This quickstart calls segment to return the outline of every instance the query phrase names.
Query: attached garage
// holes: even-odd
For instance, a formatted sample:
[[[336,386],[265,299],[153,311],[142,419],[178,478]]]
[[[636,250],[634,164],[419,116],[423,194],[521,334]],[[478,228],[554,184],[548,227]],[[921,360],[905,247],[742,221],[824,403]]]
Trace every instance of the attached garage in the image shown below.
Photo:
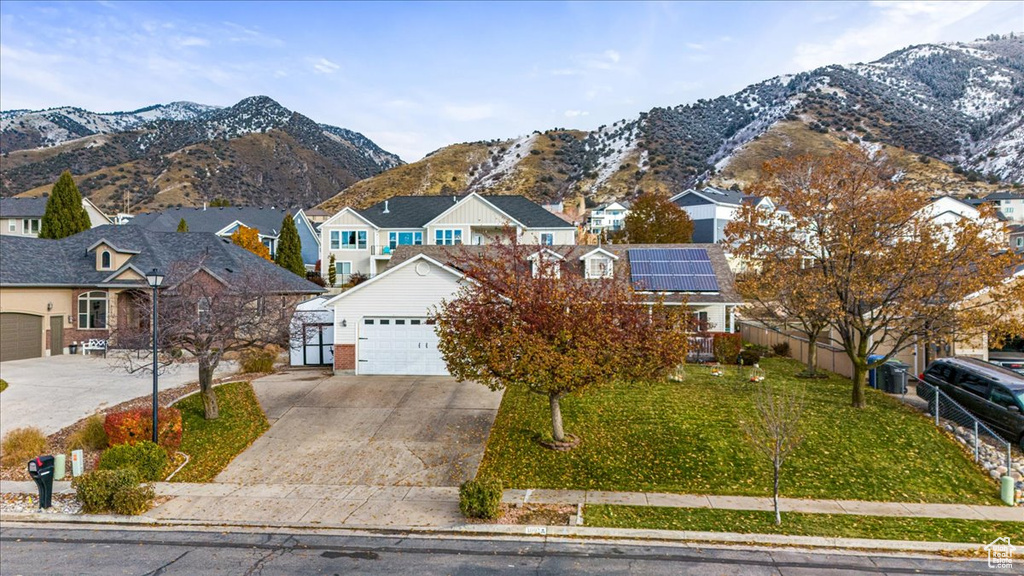
[[[357,368],[358,374],[417,375],[448,375],[444,361],[438,349],[438,337],[431,322],[426,317],[421,318],[363,318],[359,325]]]
[[[40,357],[43,356],[43,317],[34,315],[17,313],[0,313],[0,361],[8,361]]]
[[[338,371],[351,371],[363,375],[447,375],[445,364],[438,348],[438,337],[429,319],[443,299],[454,298],[465,279],[461,273],[425,255],[420,254],[400,263],[369,280],[330,299],[325,305],[334,312],[334,368]]]

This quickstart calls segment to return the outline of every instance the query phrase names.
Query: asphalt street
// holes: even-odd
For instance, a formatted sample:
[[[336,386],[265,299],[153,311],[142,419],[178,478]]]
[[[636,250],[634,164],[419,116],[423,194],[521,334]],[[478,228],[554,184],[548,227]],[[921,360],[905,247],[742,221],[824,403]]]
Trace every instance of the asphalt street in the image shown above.
[[[17,526],[9,525],[0,530],[0,571],[4,576],[58,574],[147,575],[352,574],[386,575],[589,574],[681,575],[694,574],[735,575],[794,575],[919,574],[952,575],[998,574],[985,563],[923,556],[868,554],[831,554],[827,552],[703,547],[507,538],[491,539],[412,535],[278,533],[255,530],[235,532],[187,530]]]

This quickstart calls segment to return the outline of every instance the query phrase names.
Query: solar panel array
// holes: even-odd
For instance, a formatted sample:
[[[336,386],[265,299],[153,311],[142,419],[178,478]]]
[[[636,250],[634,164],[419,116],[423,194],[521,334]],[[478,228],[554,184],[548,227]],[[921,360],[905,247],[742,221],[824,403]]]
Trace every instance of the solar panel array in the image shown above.
[[[637,290],[660,292],[719,292],[719,286],[709,257],[705,249],[691,248],[669,248],[664,249],[628,249],[631,276],[634,286]]]

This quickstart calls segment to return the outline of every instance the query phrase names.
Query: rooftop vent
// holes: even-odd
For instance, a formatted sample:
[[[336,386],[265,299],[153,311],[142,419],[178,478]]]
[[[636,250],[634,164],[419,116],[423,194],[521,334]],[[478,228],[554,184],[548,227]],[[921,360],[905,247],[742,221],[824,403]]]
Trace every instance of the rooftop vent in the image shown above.
[[[384,206],[383,213],[386,214],[390,213],[388,203],[389,203],[388,200],[385,200]]]

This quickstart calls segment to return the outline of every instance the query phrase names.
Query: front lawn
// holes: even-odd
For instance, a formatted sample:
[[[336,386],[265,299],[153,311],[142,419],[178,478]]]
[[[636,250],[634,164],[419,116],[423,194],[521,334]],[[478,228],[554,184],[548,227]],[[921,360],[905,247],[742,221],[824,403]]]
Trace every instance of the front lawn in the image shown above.
[[[182,412],[183,428],[181,451],[189,455],[190,462],[171,479],[176,482],[209,482],[229,464],[236,456],[247,448],[268,429],[269,425],[250,384],[246,382],[235,382],[215,387],[219,408],[219,418],[210,422],[205,419],[201,395],[197,393],[182,400],[175,405]]]
[[[816,514],[784,512],[782,526],[774,525],[774,512],[736,510],[598,505],[588,505],[585,509],[584,521],[586,526],[720,532],[735,532],[749,534],[774,534],[827,537],[974,543],[983,545],[1000,537],[1008,537],[1013,541],[1024,540],[1024,523],[975,520]]]
[[[737,422],[753,414],[752,384],[742,381],[731,366],[726,377],[713,377],[705,367],[688,367],[686,381],[607,386],[580,397],[567,397],[561,402],[566,432],[582,436],[582,445],[567,453],[542,448],[534,439],[551,431],[547,398],[517,390],[506,390],[477,477],[500,477],[506,488],[543,488],[770,496],[770,468],[748,444]],[[850,408],[851,383],[837,376],[818,380],[804,380],[793,377],[803,366],[790,359],[764,359],[761,364],[773,384],[789,387],[802,386],[807,390],[804,417],[805,441],[784,467],[781,494],[788,497],[921,502],[998,504],[997,488],[965,454],[921,415],[880,392],[868,389],[868,408]]]

